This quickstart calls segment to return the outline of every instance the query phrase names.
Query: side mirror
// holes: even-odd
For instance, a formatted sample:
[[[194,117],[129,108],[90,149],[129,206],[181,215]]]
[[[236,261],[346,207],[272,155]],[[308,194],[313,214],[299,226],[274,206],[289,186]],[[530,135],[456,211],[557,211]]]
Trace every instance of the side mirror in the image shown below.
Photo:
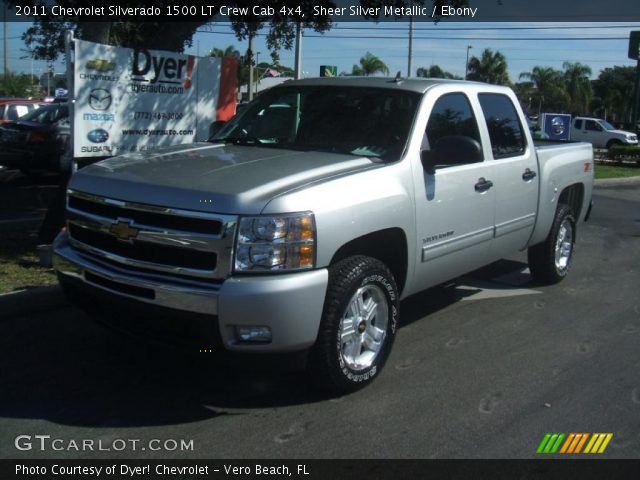
[[[227,122],[223,120],[215,120],[217,121],[212,122],[209,129],[209,138],[213,137],[216,134],[222,129]]]
[[[431,150],[423,150],[421,153],[421,161],[426,173],[431,174],[435,173],[436,166],[440,166],[445,167],[479,162],[483,161],[483,155],[482,148],[479,142],[471,137],[459,135],[443,136],[436,141]]]

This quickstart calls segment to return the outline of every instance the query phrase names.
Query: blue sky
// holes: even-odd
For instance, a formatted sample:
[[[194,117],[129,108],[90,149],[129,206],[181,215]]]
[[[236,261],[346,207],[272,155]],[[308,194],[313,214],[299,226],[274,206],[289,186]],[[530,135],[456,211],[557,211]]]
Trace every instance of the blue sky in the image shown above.
[[[629,31],[640,30],[639,22],[565,23],[449,23],[437,25],[422,22],[414,24],[413,59],[412,75],[417,68],[436,64],[453,73],[463,77],[467,45],[471,45],[470,55],[479,55],[485,47],[500,51],[506,56],[512,81],[517,81],[521,72],[530,70],[537,65],[560,69],[564,61],[580,62],[591,66],[595,78],[601,69],[617,65],[635,65],[635,61],[627,59]],[[377,23],[372,22],[336,23],[333,29],[323,35],[306,29],[303,44],[303,70],[307,76],[317,76],[321,65],[337,65],[339,71],[350,71],[353,64],[368,51],[378,56],[386,63],[393,75],[399,70],[406,76],[408,45],[408,22],[388,22]],[[247,41],[238,42],[226,23],[216,23],[196,35],[189,53],[205,55],[212,47],[224,48],[232,44],[243,53],[247,47]],[[27,48],[19,37],[30,23],[8,23],[8,58],[11,71],[30,72],[31,63],[23,49]],[[260,52],[260,61],[270,58],[264,42],[264,36],[258,36],[253,50]],[[282,50],[280,63],[293,67],[293,51]],[[36,75],[46,70],[45,62],[35,61],[33,65]],[[56,62],[56,72],[64,69],[62,62]],[[521,37],[527,40],[514,40]]]

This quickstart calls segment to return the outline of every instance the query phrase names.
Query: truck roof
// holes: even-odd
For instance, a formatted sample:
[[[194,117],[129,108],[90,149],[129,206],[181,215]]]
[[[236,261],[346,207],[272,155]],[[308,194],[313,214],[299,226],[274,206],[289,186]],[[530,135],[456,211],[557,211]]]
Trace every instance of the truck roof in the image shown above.
[[[317,86],[324,85],[385,88],[411,91],[423,93],[433,86],[445,84],[453,84],[487,86],[489,85],[485,83],[460,80],[433,78],[400,78],[397,80],[392,77],[362,77],[344,76],[340,77],[321,77],[287,81],[272,88],[277,88],[296,85],[305,86]]]

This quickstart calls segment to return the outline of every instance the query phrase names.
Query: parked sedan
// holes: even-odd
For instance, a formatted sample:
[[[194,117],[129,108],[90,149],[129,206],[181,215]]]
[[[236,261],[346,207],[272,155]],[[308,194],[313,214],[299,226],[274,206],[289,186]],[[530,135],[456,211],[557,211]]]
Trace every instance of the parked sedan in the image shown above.
[[[22,117],[18,121],[5,124],[0,127],[0,164],[9,168],[18,169],[29,175],[49,171],[60,172],[60,158],[68,146],[70,133],[69,112],[67,104],[54,104],[41,107]]]
[[[10,122],[19,120],[22,117],[32,112],[42,105],[44,103],[39,100],[4,99],[0,99],[0,125]]]

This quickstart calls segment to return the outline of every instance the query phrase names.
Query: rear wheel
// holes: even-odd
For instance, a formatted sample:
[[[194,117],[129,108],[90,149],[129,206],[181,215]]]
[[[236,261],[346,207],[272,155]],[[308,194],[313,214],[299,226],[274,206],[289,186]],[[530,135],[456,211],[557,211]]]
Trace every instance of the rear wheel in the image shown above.
[[[341,261],[329,268],[329,283],[318,338],[310,354],[309,369],[322,386],[336,393],[347,393],[363,387],[372,381],[381,370],[390,352],[397,328],[399,313],[399,304],[397,288],[393,275],[383,263],[376,259],[364,256],[354,256]]]
[[[551,229],[545,241],[528,249],[528,260],[531,273],[536,281],[546,284],[555,284],[564,279],[570,270],[574,250],[576,221],[572,210],[568,205],[560,204],[557,209]]]

